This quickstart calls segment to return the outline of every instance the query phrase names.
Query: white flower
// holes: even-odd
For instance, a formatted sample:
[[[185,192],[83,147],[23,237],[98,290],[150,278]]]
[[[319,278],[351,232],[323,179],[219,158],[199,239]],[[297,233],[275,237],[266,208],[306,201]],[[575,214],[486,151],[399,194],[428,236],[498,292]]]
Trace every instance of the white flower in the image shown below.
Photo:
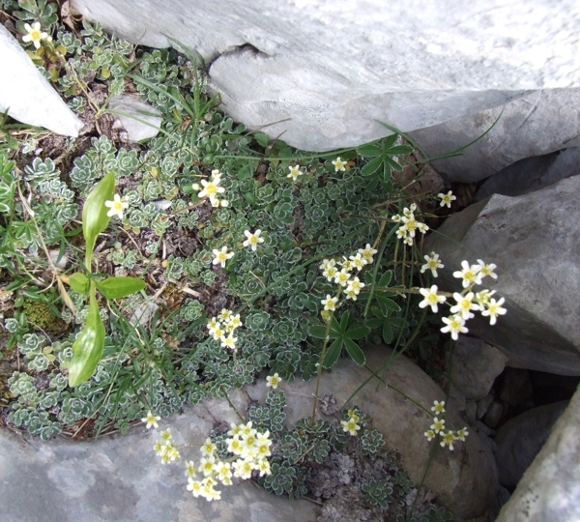
[[[423,273],[428,270],[431,270],[433,277],[438,277],[437,269],[444,268],[444,266],[439,259],[439,255],[434,252],[430,252],[432,254],[423,256],[426,262],[421,268],[419,272]]]
[[[468,261],[465,260],[461,262],[462,270],[453,272],[453,277],[463,279],[462,284],[463,288],[467,288],[472,284],[481,284],[482,279],[482,275],[480,273],[481,265],[469,265]]]
[[[434,403],[435,404],[431,407],[431,411],[435,412],[436,414],[440,414],[445,413],[445,401],[439,401],[435,400]]]
[[[300,170],[299,165],[294,165],[296,166],[289,166],[290,173],[286,176],[289,178],[292,178],[293,181],[296,181],[298,177],[302,175],[303,174]]]
[[[37,50],[39,49],[41,44],[41,40],[49,40],[48,34],[45,32],[41,32],[41,24],[38,22],[36,22],[31,25],[27,23],[24,24],[24,27],[27,32],[28,33],[21,38],[25,42],[32,42]]]
[[[438,288],[435,284],[429,289],[422,288],[418,290],[424,297],[423,301],[419,302],[419,308],[424,308],[430,306],[434,314],[438,312],[438,304],[446,302],[446,297],[437,293]]]
[[[237,337],[233,337],[232,333],[226,337],[225,336],[221,338],[221,346],[224,348],[228,348],[233,350],[237,349],[236,348]]]
[[[108,217],[118,216],[120,220],[123,219],[123,214],[124,210],[128,207],[128,202],[122,200],[118,194],[115,194],[113,201],[105,201],[105,206],[111,209],[107,213]]]
[[[333,311],[337,310],[336,309],[336,305],[338,301],[338,297],[332,297],[328,294],[327,294],[325,299],[321,300],[321,304],[324,306],[324,310]]]
[[[425,432],[424,431],[424,436],[426,437],[429,442],[434,439],[436,435],[434,431],[430,429]]]
[[[446,194],[440,193],[438,194],[438,198],[440,198],[440,206],[442,207],[446,206],[451,209],[451,205],[452,201],[457,200],[456,196],[453,195],[451,190]]]
[[[279,376],[279,375],[280,374],[276,373],[274,375],[266,377],[267,385],[265,386],[270,387],[274,389],[276,389],[279,384],[282,380]]]
[[[465,438],[469,433],[466,427],[464,427],[456,432],[455,435],[457,440],[459,440],[463,442],[465,442]]]
[[[449,448],[449,450],[453,451],[453,445],[456,440],[457,440],[453,431],[450,430],[446,433],[442,435],[442,439],[440,445],[443,447],[447,445]]]
[[[244,235],[248,238],[243,242],[243,246],[245,247],[249,246],[252,250],[252,251],[256,251],[258,244],[263,243],[265,238],[260,237],[261,233],[261,229],[257,229],[253,234],[248,230],[244,231]]]
[[[141,419],[142,422],[146,423],[146,428],[148,429],[152,427],[157,428],[158,428],[158,422],[161,418],[158,416],[153,415],[153,413],[149,410],[146,417]]]
[[[478,305],[473,302],[474,296],[473,292],[469,292],[466,296],[456,292],[453,296],[457,304],[450,308],[451,313],[456,314],[463,319],[466,320],[474,317],[474,314],[470,312],[472,310],[476,311],[480,309]]]
[[[367,243],[364,249],[358,249],[358,251],[367,262],[367,264],[369,264],[373,262],[373,257],[378,251],[371,246],[371,245]]]
[[[341,171],[345,171],[346,170],[347,162],[340,159],[342,158],[338,157],[337,156],[336,160],[332,161],[332,165],[333,164],[335,168],[335,172]]]
[[[441,332],[445,333],[450,332],[453,340],[458,340],[458,333],[467,333],[468,329],[464,326],[465,322],[463,318],[457,315],[453,315],[448,318],[443,316],[442,320],[446,325],[445,327],[441,328]]]
[[[443,419],[438,419],[438,417],[434,417],[433,422],[433,423],[430,427],[436,434],[443,430],[445,426],[445,420]]]
[[[496,267],[496,265],[492,263],[493,264],[487,264],[479,258],[477,261],[480,268],[480,274],[484,277],[489,276],[493,278],[493,279],[497,279],[497,275],[494,271]]]
[[[505,298],[501,298],[497,301],[491,297],[485,305],[486,309],[482,311],[482,316],[490,316],[490,325],[495,325],[497,320],[497,315],[503,315],[508,311],[501,306],[505,301]]]
[[[360,292],[366,285],[359,280],[359,278],[355,276],[355,277],[348,281],[347,292],[351,293],[352,291],[357,296]]]
[[[349,271],[343,268],[340,272],[337,272],[334,279],[336,283],[343,287],[346,287],[349,281],[351,275]]]
[[[234,252],[228,252],[228,247],[224,246],[221,250],[213,249],[213,253],[215,257],[212,262],[213,265],[220,264],[224,269],[226,261],[230,259],[234,256]]]

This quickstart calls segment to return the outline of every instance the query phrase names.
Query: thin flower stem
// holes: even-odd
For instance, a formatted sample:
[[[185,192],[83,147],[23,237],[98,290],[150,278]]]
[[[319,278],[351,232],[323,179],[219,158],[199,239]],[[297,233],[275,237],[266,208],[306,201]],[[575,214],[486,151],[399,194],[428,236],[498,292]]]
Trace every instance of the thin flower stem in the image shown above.
[[[313,423],[315,422],[319,398],[319,392],[324,359],[325,359],[327,347],[328,345],[331,320],[334,315],[333,312],[327,322],[327,324],[324,341],[318,365],[317,372],[317,377],[314,396],[313,399],[313,407],[311,419]]]

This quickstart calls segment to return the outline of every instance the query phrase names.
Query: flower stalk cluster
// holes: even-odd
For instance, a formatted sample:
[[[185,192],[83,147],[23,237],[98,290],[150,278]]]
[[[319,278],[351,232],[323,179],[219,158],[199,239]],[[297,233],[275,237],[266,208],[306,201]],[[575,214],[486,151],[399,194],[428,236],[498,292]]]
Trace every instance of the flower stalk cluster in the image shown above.
[[[445,401],[439,401],[435,400],[431,410],[434,413],[433,422],[428,430],[423,434],[429,442],[437,437],[441,438],[440,443],[441,447],[447,446],[451,452],[454,450],[454,444],[458,441],[464,442],[466,437],[469,433],[465,427],[455,431],[447,429],[445,429],[445,419],[438,417],[445,413]]]
[[[235,330],[244,325],[240,318],[240,314],[234,314],[231,310],[223,308],[217,317],[213,317],[208,321],[207,326],[209,333],[215,340],[220,341],[222,347],[236,352],[237,348],[236,345],[238,338],[234,336]]]
[[[391,218],[394,223],[402,223],[396,232],[397,238],[401,239],[407,245],[412,246],[417,232],[424,234],[429,230],[429,227],[424,223],[417,220],[415,213],[417,206],[413,203],[409,207],[405,207],[402,214],[395,215]]]
[[[330,312],[334,312],[339,305],[340,294],[344,292],[346,299],[356,301],[359,293],[366,286],[359,278],[357,274],[366,266],[373,262],[373,256],[378,252],[369,243],[363,248],[358,249],[357,253],[339,261],[332,259],[324,259],[320,265],[323,275],[328,281],[333,283],[338,284],[338,293],[334,296],[329,294],[320,302],[323,306],[323,317],[327,318],[330,316]]]
[[[431,307],[432,312],[437,313],[439,305],[447,302],[448,297],[455,299],[455,304],[449,304],[451,316],[441,318],[445,325],[440,331],[444,333],[450,333],[453,340],[457,340],[460,333],[467,333],[466,321],[474,317],[474,312],[478,311],[485,317],[489,317],[491,326],[497,323],[497,316],[505,314],[507,310],[501,306],[505,303],[504,297],[497,300],[492,297],[496,292],[485,289],[474,291],[475,285],[481,285],[484,278],[489,276],[496,279],[495,264],[487,264],[479,258],[476,264],[471,265],[467,260],[462,261],[461,270],[453,272],[453,276],[462,280],[463,292],[446,293],[439,291],[437,285],[433,285],[429,288],[420,288],[419,292],[424,298],[419,304],[420,308]],[[439,261],[438,255],[433,252],[429,256],[425,256],[426,264],[422,267],[421,271],[431,270],[434,276],[437,277],[436,269],[444,267]]]

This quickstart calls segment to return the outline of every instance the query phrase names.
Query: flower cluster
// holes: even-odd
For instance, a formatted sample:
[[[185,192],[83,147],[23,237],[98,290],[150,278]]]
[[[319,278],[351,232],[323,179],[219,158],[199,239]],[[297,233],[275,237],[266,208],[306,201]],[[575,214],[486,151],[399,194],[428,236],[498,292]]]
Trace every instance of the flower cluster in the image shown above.
[[[350,409],[352,410],[348,410],[348,419],[340,421],[344,432],[348,433],[352,436],[357,436],[357,432],[362,428],[359,423],[360,419],[355,410]]]
[[[271,474],[268,458],[271,454],[270,447],[272,443],[269,431],[260,433],[252,427],[252,421],[245,424],[232,425],[227,434],[231,437],[226,438],[227,450],[235,457],[228,459],[219,459],[217,455],[217,446],[208,437],[200,450],[203,455],[197,468],[197,472],[203,475],[201,479],[196,478],[196,468],[193,461],[186,462],[186,469],[185,473],[188,479],[187,489],[196,497],[200,496],[205,498],[209,501],[221,499],[221,492],[215,488],[220,482],[225,486],[233,485],[232,477],[237,477],[243,480],[251,477],[253,472],[258,471],[260,476]]]
[[[269,431],[262,433],[253,428],[251,421],[245,424],[232,424],[225,442],[227,449],[233,456],[228,458],[220,459],[217,453],[217,446],[210,438],[206,439],[200,450],[202,456],[197,467],[192,460],[185,462],[185,474],[188,480],[187,489],[192,492],[194,497],[204,497],[209,501],[221,499],[221,492],[215,488],[220,483],[226,486],[233,485],[232,477],[238,477],[243,480],[250,478],[254,471],[258,472],[261,477],[270,474],[270,464],[267,459],[271,454],[270,447],[272,443]],[[154,445],[154,449],[164,465],[181,457],[173,441],[169,428],[160,433],[160,440]],[[147,423],[147,427],[156,426],[159,419],[150,412],[142,421]]]
[[[449,450],[453,451],[455,442],[460,441],[464,442],[468,432],[466,427],[456,431],[448,430],[445,429],[445,420],[439,416],[445,414],[445,402],[435,400],[431,409],[434,413],[433,423],[430,427],[424,434],[428,441],[433,440],[438,434],[441,438],[440,445],[443,447],[448,446]]]
[[[230,349],[235,352],[236,348],[237,337],[234,337],[235,330],[243,325],[239,314],[234,315],[232,311],[227,309],[222,309],[217,317],[213,317],[208,321],[207,326],[210,335],[216,340],[220,341],[222,347]]]
[[[225,189],[220,185],[222,175],[218,169],[213,169],[209,181],[205,180],[201,180],[201,187],[198,183],[193,184],[193,189],[198,191],[198,197],[200,198],[208,197],[213,207],[226,207],[230,203],[225,199],[220,199],[219,195],[224,193]]]
[[[159,439],[154,446],[154,449],[157,455],[161,458],[161,463],[166,464],[179,458],[180,458],[180,454],[176,446],[174,445],[172,436],[169,428],[161,432]]]
[[[396,233],[398,238],[403,240],[404,243],[408,245],[413,245],[414,239],[417,231],[424,234],[430,229],[425,223],[418,221],[414,213],[418,207],[413,203],[408,208],[404,207],[402,216],[398,214],[392,217],[392,221],[398,223],[403,223],[398,229]]]
[[[338,295],[334,296],[327,294],[325,298],[320,302],[324,307],[324,312],[332,312],[337,309],[340,294],[343,290],[347,298],[356,301],[358,295],[365,285],[356,274],[367,265],[373,263],[373,255],[378,252],[369,243],[363,248],[358,249],[357,253],[339,261],[332,259],[324,259],[320,266],[323,274],[326,279],[339,285],[339,290]]]
[[[451,316],[441,318],[445,325],[440,332],[451,334],[452,339],[457,340],[459,333],[467,333],[466,321],[474,317],[473,312],[478,311],[485,317],[489,317],[491,325],[496,325],[497,316],[505,314],[507,310],[501,306],[505,303],[504,297],[497,300],[492,297],[496,292],[485,289],[476,292],[472,291],[475,285],[481,285],[483,278],[489,276],[495,279],[497,276],[494,272],[496,265],[486,263],[479,259],[476,264],[471,265],[465,259],[461,264],[462,270],[453,272],[453,276],[462,280],[463,289],[461,293],[456,292],[451,295],[456,302],[450,306]],[[435,314],[438,310],[438,305],[447,302],[447,295],[438,291],[438,286],[434,285],[429,288],[422,288],[418,290],[424,299],[419,303],[420,308],[430,307]],[[431,256],[424,256],[428,263],[422,267],[436,273],[436,269],[444,266],[439,263],[437,254],[431,252]]]

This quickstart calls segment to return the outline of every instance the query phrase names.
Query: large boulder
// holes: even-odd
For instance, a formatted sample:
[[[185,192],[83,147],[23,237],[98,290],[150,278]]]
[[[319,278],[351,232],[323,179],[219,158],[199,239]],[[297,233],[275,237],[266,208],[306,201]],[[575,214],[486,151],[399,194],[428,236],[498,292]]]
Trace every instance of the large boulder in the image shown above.
[[[464,259],[474,264],[478,259],[497,264],[498,279],[485,278],[483,286],[497,291],[498,296],[504,297],[507,314],[499,317],[496,326],[490,326],[488,320],[479,316],[466,323],[470,333],[501,349],[509,357],[505,365],[565,375],[580,375],[580,300],[580,267],[577,261],[580,257],[580,208],[577,203],[580,190],[580,176],[574,176],[544,189],[518,197],[495,195],[449,217],[439,229],[425,241],[425,252],[438,252],[445,266],[440,272],[440,280],[448,290],[461,288],[460,281],[452,276]]]
[[[524,474],[510,499],[503,507],[496,522],[577,522],[580,518],[580,392],[577,391],[567,408],[553,427],[549,438]]]
[[[16,39],[0,23],[0,55],[2,59],[2,74],[0,74],[0,112],[7,111],[10,116],[19,121],[27,124],[46,128],[58,134],[76,137],[83,125],[82,121],[72,112],[40,72]]]
[[[448,181],[468,183],[479,181],[500,172],[504,168],[522,159],[546,154],[569,147],[576,147],[580,145],[580,88],[535,91],[511,101],[502,107],[490,108],[478,113],[464,116],[433,127],[415,131],[411,134],[431,158],[454,151],[480,138],[479,140],[463,150],[461,155],[434,161],[433,166],[446,177]],[[534,180],[534,174],[529,172],[530,182]],[[490,132],[485,134],[492,126],[498,120]]]
[[[532,90],[580,87],[577,64],[576,36],[580,28],[580,11],[575,0],[563,0],[556,5],[550,0],[524,1],[482,0],[460,3],[449,0],[355,1],[256,0],[252,2],[187,0],[120,2],[113,0],[75,0],[70,3],[89,19],[97,21],[130,41],[154,47],[167,47],[177,41],[201,54],[209,67],[211,89],[220,93],[226,111],[237,120],[276,136],[301,149],[320,151],[358,145],[390,133],[375,120],[382,120],[405,131],[428,127],[503,104]]]
[[[497,488],[497,472],[492,451],[488,439],[468,426],[469,435],[464,443],[459,442],[453,451],[437,447],[425,477],[426,467],[434,441],[428,442],[424,434],[432,422],[431,415],[426,414],[423,408],[429,410],[435,400],[443,400],[446,394],[428,375],[408,359],[385,346],[376,346],[366,351],[367,368],[358,366],[350,360],[343,360],[322,378],[319,396],[332,395],[339,406],[351,399],[347,407],[355,404],[371,417],[374,427],[383,433],[387,447],[401,453],[403,464],[412,479],[418,484],[424,479],[423,485],[435,494],[437,502],[454,512],[456,522],[465,521],[487,516],[493,510]],[[315,381],[283,384],[288,397],[287,421],[290,426],[300,419],[311,415]],[[459,429],[467,425],[449,402],[445,416],[447,429]],[[268,390],[263,382],[246,389],[251,398],[263,402]],[[382,380],[373,377],[369,370],[377,371]]]

